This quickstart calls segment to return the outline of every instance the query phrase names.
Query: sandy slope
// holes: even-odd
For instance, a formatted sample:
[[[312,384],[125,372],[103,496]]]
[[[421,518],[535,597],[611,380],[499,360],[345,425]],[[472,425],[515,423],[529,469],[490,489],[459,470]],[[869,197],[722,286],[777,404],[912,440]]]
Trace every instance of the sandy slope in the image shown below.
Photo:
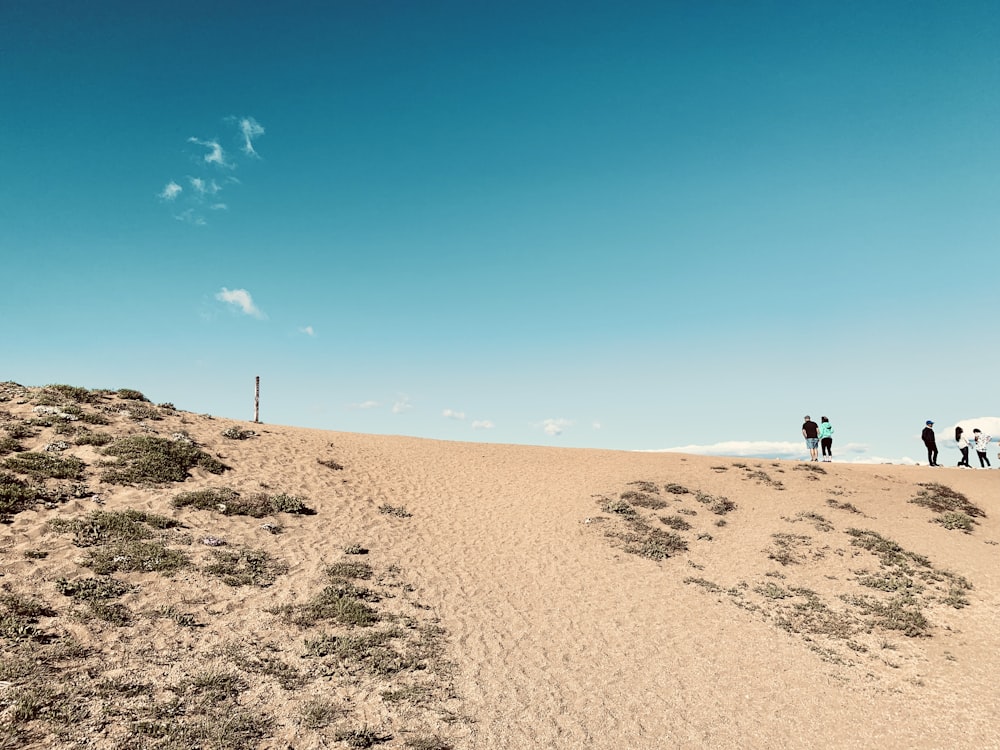
[[[127,600],[139,612],[171,602],[195,611],[208,626],[190,634],[154,618],[115,630],[82,623],[66,625],[81,639],[102,644],[108,674],[160,664],[159,680],[168,681],[186,667],[156,656],[186,651],[202,655],[233,641],[301,659],[303,633],[263,611],[274,604],[302,602],[350,542],[368,546],[373,565],[398,567],[402,584],[394,606],[430,613],[447,633],[446,654],[455,667],[441,679],[448,686],[433,711],[395,713],[358,681],[347,684],[318,680],[291,692],[254,684],[243,698],[285,717],[261,747],[339,747],[332,729],[308,730],[290,718],[308,696],[334,695],[369,725],[385,726],[395,737],[383,747],[405,747],[412,728],[435,734],[457,748],[760,748],[764,747],[1000,748],[1000,634],[999,472],[895,466],[826,465],[823,475],[794,462],[445,442],[238,423],[261,434],[243,442],[219,437],[234,422],[176,412],[144,427],[164,435],[181,428],[233,468],[221,477],[197,469],[183,487],[110,487],[89,478],[105,509],[132,507],[183,518],[195,537],[206,533],[269,547],[289,568],[270,588],[231,588],[190,571],[169,582],[154,574],[129,574],[143,588]],[[964,608],[925,598],[930,629],[920,638],[882,629],[837,639],[780,624],[805,595],[778,600],[758,592],[807,588],[828,610],[844,609],[841,594],[859,593],[858,572],[879,570],[875,557],[851,544],[848,528],[872,530],[972,583]],[[93,511],[96,501],[85,497],[50,509],[25,510],[0,531],[2,584],[55,601],[53,580],[85,573],[70,539],[45,532],[46,519]],[[608,535],[624,523],[602,507],[641,482],[654,483],[665,508],[643,511],[651,519],[679,512],[694,528],[680,533],[689,549],[659,561],[628,553]],[[169,501],[181,489],[224,485],[244,492],[266,488],[306,496],[316,515],[283,517],[284,534],[268,536],[256,520],[173,508]],[[938,482],[962,493],[986,512],[970,535],[931,522],[933,512],[910,502],[924,482]],[[737,508],[719,517],[693,498],[696,491],[732,500]],[[774,534],[793,535],[796,562],[779,565]],[[32,403],[1,403],[10,420],[28,415]],[[94,465],[98,450],[81,446],[71,451]],[[406,519],[378,512],[386,504],[411,512]],[[33,450],[53,438],[45,431],[25,443]],[[24,558],[29,548],[49,551],[42,561]],[[125,421],[110,431],[140,431],[144,426]],[[668,482],[691,490],[685,495],[663,491]],[[331,470],[316,459],[335,460],[344,470]]]

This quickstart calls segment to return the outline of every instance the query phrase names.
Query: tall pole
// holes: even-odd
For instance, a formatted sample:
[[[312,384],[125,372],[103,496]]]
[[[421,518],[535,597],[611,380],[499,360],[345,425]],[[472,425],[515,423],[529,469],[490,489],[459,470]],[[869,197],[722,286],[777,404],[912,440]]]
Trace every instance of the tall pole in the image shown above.
[[[259,407],[260,385],[260,377],[256,375],[255,382],[255,388],[254,411],[254,422],[259,424]]]

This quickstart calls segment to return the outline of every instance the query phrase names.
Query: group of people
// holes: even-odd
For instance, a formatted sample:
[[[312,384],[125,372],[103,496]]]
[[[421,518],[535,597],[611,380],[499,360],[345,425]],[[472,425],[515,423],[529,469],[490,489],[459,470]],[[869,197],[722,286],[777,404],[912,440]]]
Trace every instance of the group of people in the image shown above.
[[[820,447],[822,451],[822,462],[832,462],[833,427],[826,416],[822,416],[819,425],[811,420],[810,416],[806,414],[802,428],[802,433],[810,453],[811,461],[818,461]]]
[[[981,468],[987,468],[991,467],[987,454],[988,445],[992,439],[991,435],[985,433],[977,428],[973,428],[973,444],[977,452]],[[930,466],[941,466],[937,463],[938,455],[935,433],[933,429],[934,422],[928,419],[922,432],[922,440],[928,452],[928,462]],[[964,429],[960,426],[955,427],[955,439],[961,452],[962,456],[957,465],[961,467],[972,468],[969,463],[969,454],[970,444],[969,440],[964,434]]]
[[[819,461],[821,449],[823,462],[832,461],[833,428],[827,416],[822,416],[819,425],[806,414],[802,428],[802,433],[809,451],[811,461]],[[992,439],[990,435],[975,427],[972,431],[972,443],[976,450],[981,468],[991,468],[987,454],[988,446]],[[928,453],[928,462],[930,466],[941,466],[937,463],[938,451],[932,420],[927,420],[922,433],[922,439]],[[969,461],[970,442],[961,426],[955,426],[955,440],[961,452],[962,456],[957,466],[971,468]]]

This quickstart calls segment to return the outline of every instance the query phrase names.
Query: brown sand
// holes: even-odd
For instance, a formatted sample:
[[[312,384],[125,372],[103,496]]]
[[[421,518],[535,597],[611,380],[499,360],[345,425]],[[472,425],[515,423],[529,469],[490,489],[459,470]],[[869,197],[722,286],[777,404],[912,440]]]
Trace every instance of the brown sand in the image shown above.
[[[453,748],[1000,748],[1000,617],[999,472],[925,467],[824,464],[825,474],[795,462],[450,442],[260,425],[167,411],[161,421],[120,420],[100,429],[116,434],[151,432],[166,436],[181,429],[232,468],[221,477],[197,468],[183,485],[124,487],[98,483],[99,449],[76,445],[66,452],[88,461],[87,483],[99,495],[22,511],[0,531],[0,583],[9,591],[35,595],[65,614],[67,606],[54,589],[55,580],[89,575],[70,536],[46,530],[47,520],[131,507],[181,519],[196,540],[208,534],[267,550],[289,566],[271,587],[232,587],[190,569],[168,579],[152,572],[116,575],[141,587],[123,599],[137,613],[172,604],[194,613],[204,628],[179,628],[168,620],[142,617],[123,629],[64,617],[41,621],[100,651],[103,675],[142,674],[163,685],[208,664],[225,665],[224,644],[263,649],[299,666],[308,633],[266,611],[276,605],[301,603],[322,586],[325,566],[343,559],[345,545],[363,543],[373,566],[397,566],[400,584],[391,606],[421,613],[443,628],[446,660],[436,678],[440,689],[431,705],[403,708],[381,701],[374,682],[326,675],[286,691],[252,674],[240,702],[278,717],[262,748],[343,747],[336,729],[364,724],[393,736],[380,747],[399,747],[431,735]],[[948,583],[922,581],[927,633],[914,637],[881,626],[838,638],[809,623],[811,601],[824,612],[846,610],[842,595],[890,596],[858,585],[860,572],[881,570],[877,558],[852,544],[851,528],[874,531],[972,584],[963,607],[941,601]],[[602,508],[639,484],[652,482],[664,509],[637,509],[651,519],[677,513],[694,527],[679,533],[689,548],[659,561],[629,553],[608,533],[625,532],[624,520]],[[171,506],[179,491],[224,486],[248,493],[262,487],[305,497],[316,515],[280,515],[283,533],[273,536],[259,529],[260,520]],[[962,493],[986,512],[970,534],[944,528],[929,509],[910,503],[925,482],[938,482]],[[305,702],[323,695],[345,708],[331,725],[313,730],[297,719]],[[3,404],[6,423],[31,416],[32,400],[14,392]],[[33,726],[32,747],[72,747],[39,723]],[[114,747],[107,724],[83,722],[93,747]],[[694,493],[733,500],[736,509],[717,516]],[[249,440],[226,440],[220,432],[233,424],[259,433]],[[14,679],[0,682],[0,712],[10,709]],[[57,438],[48,428],[23,443],[32,451]],[[786,535],[794,559],[780,565],[781,545],[773,535]],[[383,505],[407,509],[409,518],[379,512]],[[668,482],[690,489],[686,495],[663,491]],[[49,552],[45,559],[26,559],[29,549]],[[344,469],[330,469],[317,459],[337,461]],[[193,544],[193,556],[210,551]]]

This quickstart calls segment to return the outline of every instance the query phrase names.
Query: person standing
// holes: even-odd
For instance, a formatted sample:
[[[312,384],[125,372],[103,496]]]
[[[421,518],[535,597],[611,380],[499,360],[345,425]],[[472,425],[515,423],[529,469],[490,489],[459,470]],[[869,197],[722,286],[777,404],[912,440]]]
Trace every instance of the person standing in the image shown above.
[[[938,452],[935,435],[933,428],[933,421],[927,420],[921,435],[922,440],[927,449],[928,455],[928,462],[930,466],[940,466],[937,462]]]
[[[968,439],[964,437],[962,426],[956,426],[955,431],[955,439],[962,454],[962,457],[956,466],[971,468],[968,460],[969,456],[969,443]]]
[[[806,415],[804,418],[804,423],[802,427],[802,433],[810,453],[811,461],[818,461],[818,450],[819,446],[818,425],[811,420],[810,416]]]
[[[822,416],[819,428],[819,436],[821,444],[822,454],[822,460],[825,462],[832,462],[832,457],[833,427],[826,416]]]
[[[991,439],[991,435],[982,432],[977,428],[973,429],[974,443],[979,459],[981,468],[987,468],[991,466],[987,456],[987,447]]]

